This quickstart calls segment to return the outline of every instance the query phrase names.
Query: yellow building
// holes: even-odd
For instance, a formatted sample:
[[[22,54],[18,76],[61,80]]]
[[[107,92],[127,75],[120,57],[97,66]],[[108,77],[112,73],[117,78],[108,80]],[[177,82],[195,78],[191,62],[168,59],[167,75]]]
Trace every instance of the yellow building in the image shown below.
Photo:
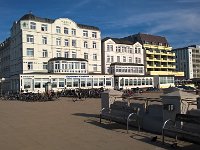
[[[132,41],[139,42],[143,45],[144,53],[144,58],[146,74],[149,75],[169,75],[180,76],[184,76],[184,72],[176,72],[175,59],[175,53],[172,52],[172,48],[169,44],[165,37],[139,33],[138,34],[132,35],[124,38],[124,39]]]

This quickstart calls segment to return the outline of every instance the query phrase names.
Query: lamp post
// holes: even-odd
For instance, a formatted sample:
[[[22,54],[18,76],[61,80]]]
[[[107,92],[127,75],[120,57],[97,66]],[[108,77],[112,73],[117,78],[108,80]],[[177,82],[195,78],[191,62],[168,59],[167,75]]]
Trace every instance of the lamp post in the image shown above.
[[[3,82],[5,81],[5,78],[1,78],[0,80],[1,86],[1,97],[2,95]]]

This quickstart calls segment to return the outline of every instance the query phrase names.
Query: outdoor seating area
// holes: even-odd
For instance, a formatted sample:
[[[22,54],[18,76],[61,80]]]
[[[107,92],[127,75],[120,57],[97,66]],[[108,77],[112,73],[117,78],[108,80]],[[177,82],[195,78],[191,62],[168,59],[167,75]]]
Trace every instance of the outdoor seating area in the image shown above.
[[[175,121],[169,119],[166,121],[165,122],[162,129],[162,141],[164,145],[164,142],[165,132],[170,132],[175,133],[176,141],[177,143],[177,137],[180,136],[181,136],[182,139],[184,139],[184,134],[186,139],[187,138],[186,136],[192,137],[193,138],[197,140],[200,139],[200,133],[197,132],[199,131],[191,131],[192,126],[195,125],[200,125],[200,116],[197,116],[189,114],[176,114]],[[190,128],[185,127],[185,124],[182,123],[188,123],[190,127]],[[200,140],[198,141],[199,143],[200,141]]]

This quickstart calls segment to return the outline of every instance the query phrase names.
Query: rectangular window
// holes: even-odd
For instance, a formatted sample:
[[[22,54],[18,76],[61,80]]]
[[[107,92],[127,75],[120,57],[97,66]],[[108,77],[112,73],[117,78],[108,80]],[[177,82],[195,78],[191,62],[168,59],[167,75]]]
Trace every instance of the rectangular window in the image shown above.
[[[68,34],[69,32],[68,28],[64,27],[64,34]]]
[[[80,69],[80,65],[79,67],[80,63],[78,62],[74,62],[74,69]]]
[[[72,52],[72,58],[76,58],[76,52]]]
[[[117,62],[120,62],[120,56],[117,56]]]
[[[47,65],[48,63],[47,62],[43,62],[43,69],[47,69]]]
[[[138,53],[141,53],[141,48],[138,48]]]
[[[83,36],[86,37],[88,37],[88,31],[83,30],[85,31],[83,31]]]
[[[42,88],[45,88],[46,83],[50,81],[48,80],[50,79],[44,78],[42,80]]]
[[[36,28],[36,23],[34,22],[30,22],[30,29],[31,29],[35,30]]]
[[[67,87],[72,87],[72,78],[67,78]]]
[[[98,86],[98,78],[94,78],[93,81],[93,86]]]
[[[86,79],[85,78],[81,78],[81,87],[85,87],[86,85]]]
[[[64,56],[65,58],[69,58],[69,53],[68,52],[64,52]]]
[[[73,87],[79,87],[79,79],[74,78],[73,81]]]
[[[33,62],[28,62],[28,67],[27,65],[28,69],[29,70],[33,70]]]
[[[114,62],[114,56],[111,56],[111,62]]]
[[[138,53],[138,49],[139,48],[135,47],[135,53]]]
[[[34,49],[32,48],[27,48],[27,56],[32,57],[34,56]]]
[[[76,35],[76,29],[72,29],[72,35]]]
[[[84,41],[84,48],[88,48],[88,42],[86,41]]]
[[[41,79],[35,79],[34,82],[35,86],[33,87],[37,88],[41,88]]]
[[[84,59],[86,59],[87,61],[88,57],[88,53],[84,53]]]
[[[56,45],[59,46],[61,45],[61,38],[56,38]]]
[[[59,61],[56,61],[54,65],[55,65],[55,69],[60,69],[60,65]]]
[[[87,87],[92,86],[92,78],[87,78]]]
[[[28,89],[31,88],[32,83],[32,79],[28,78],[24,79],[24,89]]]
[[[108,53],[109,51],[113,51],[113,45],[107,45],[107,49]]]
[[[76,47],[76,40],[72,40],[72,46],[75,47]]]
[[[97,64],[93,64],[93,71],[97,71]]]
[[[132,63],[132,57],[129,57],[129,63]]]
[[[107,56],[107,62],[110,62],[110,56]]]
[[[57,57],[61,57],[61,51],[56,51],[56,55]]]
[[[57,88],[57,80],[59,79],[53,78],[52,79],[52,88]]]
[[[43,58],[49,57],[48,56],[48,51],[47,50],[43,50],[42,53]]]
[[[126,62],[126,58],[127,57],[123,56],[123,62]]]
[[[41,27],[41,31],[47,31],[48,29],[48,28],[47,24],[42,24]]]
[[[138,63],[141,64],[141,58],[138,58]]]
[[[86,63],[81,63],[81,69],[86,69],[85,64]]]
[[[97,47],[97,46],[96,42],[93,42],[93,48],[96,49]]]
[[[27,35],[27,42],[30,43],[34,43],[34,36],[32,35]]]
[[[63,78],[59,78],[59,87],[64,87],[65,83],[65,79]]]
[[[67,46],[69,46],[69,40],[67,39],[64,40],[64,45]]]
[[[111,86],[111,82],[113,80],[110,78],[106,78],[106,86]]]
[[[43,44],[47,44],[47,37],[42,37],[42,42]]]
[[[104,78],[99,78],[99,86],[103,86],[104,84]]]
[[[97,32],[92,32],[92,36],[93,38],[97,38]]]
[[[97,59],[97,54],[93,54],[93,60],[96,61]]]
[[[58,26],[56,26],[56,33],[61,33],[61,28]]]
[[[110,47],[111,46],[107,45],[107,52],[110,52]]]

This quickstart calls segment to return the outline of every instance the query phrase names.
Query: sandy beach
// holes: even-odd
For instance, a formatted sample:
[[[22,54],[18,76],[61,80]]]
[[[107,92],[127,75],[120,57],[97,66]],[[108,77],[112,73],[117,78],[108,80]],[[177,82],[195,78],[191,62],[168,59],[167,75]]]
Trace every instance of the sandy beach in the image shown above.
[[[74,150],[127,150],[137,149],[146,150],[152,150],[171,149],[170,144],[161,145],[161,136],[158,134],[158,141],[154,142],[151,142],[151,138],[156,135],[151,133],[143,132],[138,133],[135,128],[131,128],[130,134],[126,134],[126,126],[121,124],[104,122],[104,123],[100,125],[98,116],[100,108],[100,99],[88,99],[85,101],[80,101],[74,102],[69,98],[59,98],[61,100],[45,102],[32,102],[10,101],[0,101],[0,149],[3,150],[63,150],[67,149]],[[181,149],[199,149],[200,146],[180,141]]]

